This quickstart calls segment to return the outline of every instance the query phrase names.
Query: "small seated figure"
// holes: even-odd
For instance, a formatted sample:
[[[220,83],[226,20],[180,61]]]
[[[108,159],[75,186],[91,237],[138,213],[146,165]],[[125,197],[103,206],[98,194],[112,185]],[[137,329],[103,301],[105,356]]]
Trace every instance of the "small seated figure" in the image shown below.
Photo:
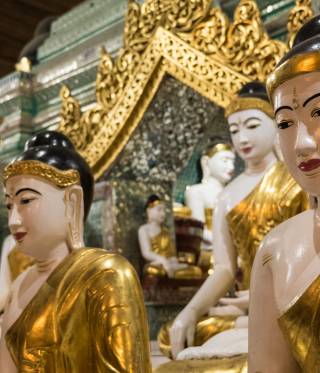
[[[128,261],[118,254],[100,249],[86,248],[83,241],[84,220],[88,214],[93,196],[94,180],[90,169],[85,161],[76,151],[68,138],[58,132],[46,131],[36,135],[27,142],[24,152],[4,169],[5,202],[8,210],[8,224],[18,250],[35,259],[35,264],[20,274],[13,283],[3,316],[0,346],[0,371],[8,373],[29,372],[61,373],[100,372],[151,372],[146,314],[138,277]]]
[[[275,228],[265,239],[255,259],[252,274],[250,291],[249,346],[249,372],[292,373],[320,373],[320,263],[319,259],[320,237],[320,73],[320,15],[309,20],[298,32],[291,49],[281,60],[267,80],[268,92],[273,104],[282,153],[291,175],[309,195],[313,203],[312,208],[294,217]]]
[[[200,161],[202,172],[202,178],[201,183],[188,186],[185,193],[185,203],[191,210],[191,217],[205,223],[204,235],[204,239],[207,245],[212,245],[213,240],[212,235],[213,226],[212,225],[213,211],[216,204],[218,195],[223,189],[225,185],[231,178],[234,172],[235,155],[230,145],[222,143],[218,143],[212,147],[208,148],[204,155],[203,154]]]
[[[162,200],[156,195],[151,195],[148,199],[146,205],[147,220],[148,222],[139,228],[138,235],[142,256],[147,262],[144,268],[144,275],[161,277],[168,276],[169,278],[182,279],[197,279],[202,277],[202,272],[199,267],[179,262],[174,244],[173,243],[169,231],[164,227],[165,213],[165,206]]]

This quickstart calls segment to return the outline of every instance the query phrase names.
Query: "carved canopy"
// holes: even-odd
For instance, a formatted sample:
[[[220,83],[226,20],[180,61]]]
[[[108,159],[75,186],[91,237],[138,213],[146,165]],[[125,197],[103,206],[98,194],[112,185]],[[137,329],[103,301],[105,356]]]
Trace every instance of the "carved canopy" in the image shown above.
[[[287,45],[282,42],[270,39],[263,27],[258,8],[254,0],[241,0],[235,11],[233,23],[219,8],[210,8],[211,0],[146,0],[142,6],[134,0],[129,0],[128,10],[124,32],[124,46],[115,60],[103,49],[96,79],[96,105],[91,109],[83,113],[77,100],[73,98],[69,89],[65,86],[61,89],[62,109],[62,119],[58,130],[68,135],[82,155],[86,158],[93,171],[96,178],[100,177],[111,165],[127,143],[155,94],[165,74],[171,75],[222,107],[227,106],[233,96],[245,82],[252,80],[264,80],[287,50]],[[297,5],[291,13],[289,20],[290,41],[301,25],[312,15],[310,0],[298,0]]]

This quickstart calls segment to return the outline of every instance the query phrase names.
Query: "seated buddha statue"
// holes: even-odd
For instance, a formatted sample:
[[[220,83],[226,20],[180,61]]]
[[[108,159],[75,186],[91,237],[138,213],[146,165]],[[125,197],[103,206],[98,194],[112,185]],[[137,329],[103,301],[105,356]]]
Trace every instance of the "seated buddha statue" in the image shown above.
[[[199,220],[205,224],[203,235],[204,240],[207,245],[212,245],[212,226],[213,211],[216,204],[218,195],[223,189],[225,185],[232,177],[234,170],[235,155],[230,145],[222,143],[219,143],[208,148],[202,156],[200,161],[202,172],[202,178],[201,183],[188,186],[185,192],[185,204],[190,208],[192,218]]]
[[[147,223],[141,226],[138,231],[138,237],[142,255],[147,262],[144,268],[144,275],[160,277],[168,276],[169,278],[184,279],[193,279],[202,277],[202,272],[200,268],[194,265],[190,265],[179,262],[174,244],[168,230],[164,225],[165,215],[165,206],[163,201],[156,195],[151,195],[147,200],[145,208],[147,216]]]
[[[310,373],[320,373],[320,319],[319,315],[320,293],[320,263],[319,259],[320,237],[320,138],[319,134],[320,114],[320,16],[318,15],[307,22],[297,33],[292,48],[282,59],[267,80],[268,92],[272,102],[284,161],[293,177],[310,196],[313,208],[296,216],[280,225],[267,236],[255,259],[252,273],[249,328],[249,368],[250,372],[293,373],[301,372]]]
[[[235,99],[226,110],[226,115],[234,149],[245,162],[245,170],[225,187],[220,195],[215,209],[213,230],[215,266],[213,275],[209,276],[185,308],[178,315],[170,328],[169,324],[161,330],[158,339],[164,352],[171,351],[173,359],[187,346],[201,346],[217,333],[239,326],[246,327],[249,296],[248,290],[252,265],[258,246],[267,233],[278,224],[304,210],[308,204],[308,198],[290,175],[285,165],[278,160],[274,150],[276,131],[273,119],[273,112],[263,84],[258,82],[250,82],[242,88]],[[205,361],[203,366],[204,372],[240,372],[247,364],[245,355],[232,363],[233,356],[229,356],[221,366],[217,360],[211,370]],[[236,297],[223,298],[236,284],[240,291]],[[236,330],[232,333],[237,343],[237,334],[243,340],[243,329],[238,334]],[[179,365],[191,363],[177,361],[168,364]],[[170,367],[167,365],[160,368],[157,372],[163,372]],[[197,372],[202,372],[202,368],[198,365]],[[200,348],[198,356],[203,356]],[[168,340],[168,327],[171,345]],[[224,306],[213,307],[220,303]],[[192,357],[197,358],[193,350]]]
[[[127,260],[118,254],[100,249],[86,248],[83,241],[83,226],[92,202],[94,181],[90,168],[85,161],[75,150],[68,138],[54,131],[45,131],[36,135],[27,142],[24,152],[5,168],[3,174],[5,201],[8,212],[8,225],[18,250],[35,259],[35,264],[20,274],[13,282],[3,316],[0,346],[0,371],[8,373],[29,372],[54,372],[58,373],[83,372],[151,372],[148,339],[148,331],[142,293],[137,275]]]

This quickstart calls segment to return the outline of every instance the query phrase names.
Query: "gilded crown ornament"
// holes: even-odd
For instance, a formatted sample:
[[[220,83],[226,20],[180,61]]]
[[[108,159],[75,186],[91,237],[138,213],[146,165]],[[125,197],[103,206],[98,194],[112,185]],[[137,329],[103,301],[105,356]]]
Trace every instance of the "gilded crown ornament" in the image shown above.
[[[21,175],[29,175],[38,177],[43,178],[47,180],[55,185],[60,188],[64,188],[76,184],[80,184],[80,176],[78,171],[74,170],[68,170],[64,171],[52,166],[42,162],[34,160],[23,160],[19,161],[16,161],[12,163],[5,167],[3,174],[4,184],[10,178],[14,176]]]
[[[232,147],[229,144],[219,143],[217,144],[211,148],[207,150],[208,151],[204,154],[211,158],[212,157],[216,154],[222,151],[232,151]]]

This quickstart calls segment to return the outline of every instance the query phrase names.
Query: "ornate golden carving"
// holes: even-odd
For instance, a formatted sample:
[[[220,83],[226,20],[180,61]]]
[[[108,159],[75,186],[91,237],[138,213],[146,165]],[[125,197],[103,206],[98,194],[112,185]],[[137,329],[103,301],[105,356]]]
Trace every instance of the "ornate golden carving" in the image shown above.
[[[23,160],[19,161],[16,161],[12,163],[5,167],[3,174],[4,183],[10,178],[14,176],[21,175],[31,175],[40,177],[45,179],[52,183],[61,188],[67,187],[72,185],[80,183],[80,176],[77,170],[67,170],[65,171],[61,170],[42,162],[34,160]]]
[[[296,0],[295,6],[291,11],[289,17],[287,26],[288,32],[288,43],[289,47],[291,47],[296,34],[298,31],[304,24],[308,19],[314,16],[314,13],[312,7],[312,0]]]
[[[232,24],[219,8],[210,8],[211,0],[147,0],[142,6],[133,0],[129,0],[129,5],[124,34],[124,47],[115,60],[103,49],[97,76],[96,87],[97,105],[81,115],[80,106],[66,87],[62,91],[62,119],[59,130],[68,135],[91,166],[97,179],[113,162],[129,140],[158,88],[164,75],[168,73],[222,107],[226,107],[237,91],[247,81],[257,79],[264,81],[287,49],[285,44],[270,39],[264,30],[257,6],[254,0],[241,0],[235,12]]]

